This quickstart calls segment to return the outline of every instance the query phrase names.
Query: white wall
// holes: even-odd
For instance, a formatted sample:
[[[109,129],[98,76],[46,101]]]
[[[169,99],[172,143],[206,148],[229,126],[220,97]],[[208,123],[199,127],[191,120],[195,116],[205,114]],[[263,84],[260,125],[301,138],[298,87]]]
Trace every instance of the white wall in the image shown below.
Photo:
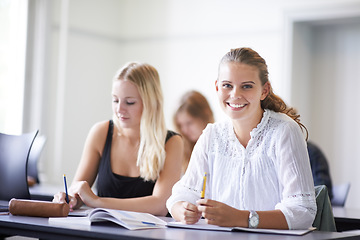
[[[315,43],[318,47],[315,53],[315,59],[319,64],[313,64],[320,67],[314,73],[313,79],[323,79],[316,87],[322,93],[322,97],[317,100],[312,113],[313,127],[314,133],[319,142],[322,143],[330,161],[333,179],[335,183],[350,182],[351,188],[347,204],[349,206],[359,206],[360,190],[357,185],[360,181],[360,176],[356,171],[360,166],[360,152],[358,136],[360,136],[360,130],[359,119],[360,119],[358,91],[360,84],[360,20],[355,23],[340,24],[316,28]],[[332,39],[331,46],[324,44],[325,39]],[[325,126],[320,121],[332,123],[331,128]],[[318,110],[325,113],[322,115],[314,113]],[[329,61],[322,62],[325,58]],[[323,65],[329,62],[328,66]],[[320,69],[325,70],[320,73]]]
[[[175,106],[182,93],[190,89],[198,89],[208,98],[218,120],[223,118],[214,91],[214,82],[217,76],[217,66],[220,59],[230,48],[245,46],[255,48],[267,61],[270,72],[270,79],[275,91],[289,102],[291,98],[287,76],[284,68],[287,55],[284,38],[287,33],[285,13],[295,9],[327,6],[331,4],[345,4],[349,2],[360,3],[360,1],[324,0],[289,1],[285,0],[268,1],[210,0],[155,0],[151,1],[137,0],[70,0],[65,11],[67,18],[65,41],[61,41],[61,28],[66,21],[61,20],[61,5],[68,1],[54,0],[48,6],[50,26],[48,33],[48,43],[46,62],[47,75],[44,79],[48,87],[48,91],[44,111],[47,121],[39,125],[34,124],[30,127],[37,128],[48,137],[47,147],[42,158],[43,176],[44,181],[61,184],[61,174],[66,173],[70,180],[75,172],[89,128],[96,122],[111,118],[111,104],[110,99],[111,79],[116,70],[125,63],[132,60],[147,62],[156,67],[160,73],[165,99],[165,111],[168,127],[172,128],[171,121]],[[59,73],[59,46],[66,46],[65,63],[65,72]],[[62,116],[56,116],[55,106],[62,106]],[[56,86],[64,86],[63,92]],[[62,129],[61,133],[55,129]]]
[[[348,13],[343,15],[344,9],[328,9],[329,11],[322,9],[322,12],[326,11],[330,14],[326,19],[312,18],[305,18],[295,24],[293,37],[294,53],[292,57],[292,103],[297,106],[304,117],[304,122],[310,133],[310,139],[318,144],[324,152],[329,162],[333,184],[352,183],[346,206],[358,207],[358,200],[360,196],[360,192],[357,187],[360,177],[354,170],[359,168],[360,153],[358,137],[360,130],[358,120],[360,116],[358,104],[357,91],[359,84],[360,49],[359,45],[360,39],[360,4],[347,7]]]

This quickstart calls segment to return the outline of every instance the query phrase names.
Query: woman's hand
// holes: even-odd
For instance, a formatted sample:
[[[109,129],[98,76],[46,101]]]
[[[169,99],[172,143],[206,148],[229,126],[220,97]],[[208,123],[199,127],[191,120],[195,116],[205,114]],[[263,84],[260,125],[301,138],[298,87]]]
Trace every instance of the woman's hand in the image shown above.
[[[71,211],[80,207],[84,204],[85,204],[90,207],[95,207],[95,201],[100,198],[94,194],[91,189],[89,185],[86,181],[77,181],[79,182],[74,182],[69,189],[69,201],[70,211]],[[58,192],[60,193],[55,194],[53,200],[52,199],[53,202],[62,203],[66,203],[66,193],[62,192]]]
[[[100,198],[92,191],[90,186],[87,181],[77,181],[79,182],[74,182],[69,190],[70,193],[74,194],[78,200],[77,202],[79,202],[79,199],[83,203],[89,207],[97,207],[95,202]],[[78,206],[74,205],[74,206],[79,207],[81,206]],[[71,204],[71,199],[70,202]]]
[[[176,220],[186,224],[194,224],[199,221],[199,220],[201,217],[201,212],[199,212],[197,206],[188,202],[182,201],[184,202],[178,202],[173,205],[171,213],[172,211],[173,216]]]
[[[71,211],[79,207],[81,202],[81,200],[74,196],[69,195],[68,194],[69,200],[70,211]],[[52,202],[59,203],[66,203],[66,193],[62,192],[58,192],[58,193],[54,195]],[[78,204],[79,206],[77,206]]]
[[[197,205],[197,210],[202,213],[202,215],[205,219],[208,224],[211,224],[226,227],[248,227],[248,221],[249,211],[241,211],[220,202],[208,199],[201,199],[197,201],[198,207]]]

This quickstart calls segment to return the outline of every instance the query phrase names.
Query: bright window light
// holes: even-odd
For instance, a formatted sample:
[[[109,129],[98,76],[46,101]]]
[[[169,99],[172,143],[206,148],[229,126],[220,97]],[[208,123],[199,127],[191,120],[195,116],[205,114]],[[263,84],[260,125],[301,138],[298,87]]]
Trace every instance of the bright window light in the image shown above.
[[[24,87],[25,64],[27,17],[27,10],[28,0],[1,0],[0,3],[0,132],[11,134],[22,134]]]

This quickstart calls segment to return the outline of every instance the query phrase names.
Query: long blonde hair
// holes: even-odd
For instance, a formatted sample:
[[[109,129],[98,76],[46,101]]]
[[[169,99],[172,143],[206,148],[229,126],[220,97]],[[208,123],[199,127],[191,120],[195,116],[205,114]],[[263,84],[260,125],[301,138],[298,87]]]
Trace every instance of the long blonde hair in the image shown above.
[[[238,48],[236,49],[232,49],[226,54],[225,54],[221,60],[219,67],[220,68],[223,63],[233,62],[237,63],[241,63],[249,65],[254,66],[258,69],[259,73],[259,77],[262,85],[269,81],[268,76],[268,70],[266,62],[257,52],[250,48]],[[273,92],[271,87],[269,93],[265,99],[261,101],[261,105],[262,109],[274,110],[272,111],[284,113],[290,117],[296,122],[297,122],[300,127],[305,130],[306,134],[306,140],[308,137],[308,131],[306,127],[300,122],[300,115],[296,113],[295,109],[286,105],[286,103],[278,96]]]
[[[147,181],[153,181],[157,179],[164,165],[165,159],[165,141],[167,132],[163,110],[163,95],[161,87],[159,75],[156,69],[152,66],[148,64],[132,62],[127,64],[119,70],[114,79],[114,81],[120,80],[131,81],[136,85],[143,102],[143,110],[140,123],[140,140],[137,158],[137,165],[140,169],[140,176]],[[119,120],[114,114],[113,119],[116,127],[121,131]]]

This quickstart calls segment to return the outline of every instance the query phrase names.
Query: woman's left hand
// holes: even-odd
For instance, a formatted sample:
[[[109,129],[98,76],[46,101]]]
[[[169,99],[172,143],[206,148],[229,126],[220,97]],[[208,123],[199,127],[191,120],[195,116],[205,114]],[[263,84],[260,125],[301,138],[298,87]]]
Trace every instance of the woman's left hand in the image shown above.
[[[201,199],[197,201],[198,207],[198,211],[202,212],[202,215],[205,219],[208,224],[211,224],[226,227],[248,227],[248,215],[249,215],[248,211],[241,211],[225,204],[214,200],[208,199]]]
[[[87,181],[77,181],[79,182],[74,182],[69,190],[71,193],[77,196],[81,199],[83,203],[89,207],[96,207],[95,201],[99,199],[100,198],[96,195],[95,195],[88,183]]]

